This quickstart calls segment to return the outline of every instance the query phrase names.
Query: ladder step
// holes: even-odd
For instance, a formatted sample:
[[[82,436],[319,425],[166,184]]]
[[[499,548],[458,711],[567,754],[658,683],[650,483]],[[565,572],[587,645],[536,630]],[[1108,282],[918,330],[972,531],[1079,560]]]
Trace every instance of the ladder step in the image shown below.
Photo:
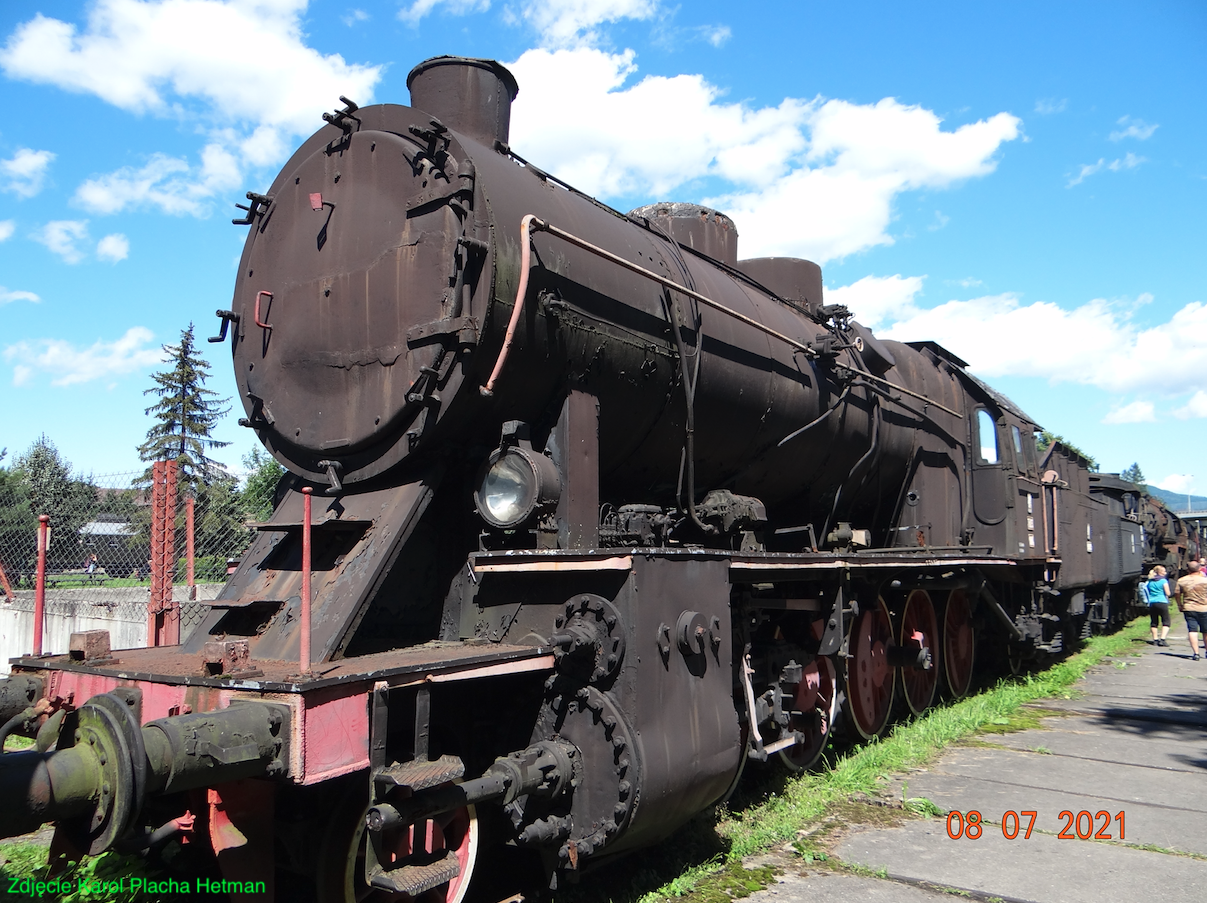
[[[434,761],[399,763],[377,770],[373,777],[375,783],[409,788],[414,792],[459,779],[464,776],[465,769],[460,757],[445,755]]]
[[[413,897],[449,882],[460,874],[460,866],[454,851],[449,850],[443,858],[425,865],[412,865],[404,866],[388,871],[380,871],[371,878],[371,885],[390,892],[407,894]]]

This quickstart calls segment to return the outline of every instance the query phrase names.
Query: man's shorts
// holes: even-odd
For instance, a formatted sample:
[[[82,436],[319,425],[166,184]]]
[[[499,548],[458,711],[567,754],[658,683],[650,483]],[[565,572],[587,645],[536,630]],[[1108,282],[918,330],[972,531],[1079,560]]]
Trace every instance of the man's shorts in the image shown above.
[[[1187,610],[1183,612],[1187,627],[1188,633],[1203,632],[1207,632],[1207,611],[1193,611]]]

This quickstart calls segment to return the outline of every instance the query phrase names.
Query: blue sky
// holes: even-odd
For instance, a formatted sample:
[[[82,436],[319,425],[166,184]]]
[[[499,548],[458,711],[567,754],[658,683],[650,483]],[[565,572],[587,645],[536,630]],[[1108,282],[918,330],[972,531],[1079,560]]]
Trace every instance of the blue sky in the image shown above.
[[[246,190],[263,190],[292,150],[344,93],[359,102],[408,102],[405,77],[415,63],[440,53],[497,58],[512,67],[521,86],[513,114],[512,145],[521,155],[622,210],[661,199],[710,203],[737,220],[740,256],[799,255],[822,263],[828,301],[846,303],[883,337],[942,342],[1044,425],[1096,456],[1108,472],[1139,462],[1150,481],[1178,492],[1207,490],[1207,235],[1207,5],[1201,2],[946,4],[780,2],[739,9],[730,3],[665,4],[654,0],[421,0],[391,4],[284,0],[62,0],[0,5],[0,237],[0,442],[14,458],[44,431],[81,473],[104,474],[139,469],[135,448],[148,430],[143,393],[167,343],[194,321],[199,340],[217,331],[214,309],[228,307],[245,230],[228,222]],[[235,468],[254,441],[231,412],[217,436],[233,444],[218,455]],[[212,389],[234,396],[226,348],[200,344],[213,365]]]

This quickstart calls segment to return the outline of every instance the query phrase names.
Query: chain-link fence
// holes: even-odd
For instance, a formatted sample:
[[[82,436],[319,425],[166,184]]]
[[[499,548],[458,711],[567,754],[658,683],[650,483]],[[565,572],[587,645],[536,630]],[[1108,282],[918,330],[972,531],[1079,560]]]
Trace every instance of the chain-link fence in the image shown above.
[[[46,560],[46,621],[43,652],[64,653],[72,631],[104,627],[110,630],[113,649],[147,645],[148,606],[152,585],[152,539],[153,519],[151,481],[141,472],[39,482],[34,475],[15,470],[0,472],[0,668],[6,671],[8,658],[29,653],[32,648],[34,595],[37,563],[39,514],[49,515],[50,534]],[[181,639],[199,622],[224,581],[250,543],[253,532],[248,523],[266,520],[272,511],[272,483],[222,476],[190,493],[182,485],[176,501],[174,548],[171,557],[171,597],[180,605]],[[189,540],[189,496],[192,509],[192,544]]]

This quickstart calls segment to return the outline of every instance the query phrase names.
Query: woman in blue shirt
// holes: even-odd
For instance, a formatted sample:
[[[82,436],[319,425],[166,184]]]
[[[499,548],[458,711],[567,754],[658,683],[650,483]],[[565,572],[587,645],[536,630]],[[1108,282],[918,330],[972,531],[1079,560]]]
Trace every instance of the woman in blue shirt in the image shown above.
[[[1143,599],[1148,603],[1152,638],[1151,645],[1168,646],[1166,639],[1170,629],[1171,621],[1169,606],[1170,592],[1165,568],[1158,564],[1150,572],[1145,583],[1141,587]],[[1158,633],[1159,622],[1161,628],[1159,638]]]

